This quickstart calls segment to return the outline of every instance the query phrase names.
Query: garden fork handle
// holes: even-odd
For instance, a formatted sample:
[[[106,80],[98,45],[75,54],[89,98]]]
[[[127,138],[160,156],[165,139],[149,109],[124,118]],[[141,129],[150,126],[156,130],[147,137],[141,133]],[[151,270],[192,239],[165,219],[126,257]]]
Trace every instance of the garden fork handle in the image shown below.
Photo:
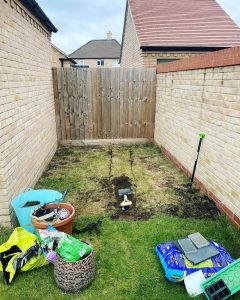
[[[203,132],[199,134],[200,139],[199,142],[198,146],[196,159],[194,165],[193,171],[191,179],[191,187],[194,181],[195,174],[198,161],[199,156],[202,143],[202,142],[205,137],[205,132],[204,134]]]

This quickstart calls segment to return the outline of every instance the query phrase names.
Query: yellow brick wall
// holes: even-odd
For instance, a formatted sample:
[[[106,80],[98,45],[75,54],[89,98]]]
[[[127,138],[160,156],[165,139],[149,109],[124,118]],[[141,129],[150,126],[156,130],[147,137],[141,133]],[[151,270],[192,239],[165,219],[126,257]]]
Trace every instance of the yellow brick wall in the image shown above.
[[[198,166],[196,172],[196,176],[205,186],[212,193],[229,209],[240,218],[240,185],[239,181],[240,167],[240,85],[240,65],[234,66],[220,67],[186,71],[181,71],[169,73],[160,73],[157,77],[157,96],[155,140],[158,145],[162,145],[165,148],[184,166],[190,171],[192,171],[199,139],[197,134],[201,131],[206,132],[206,137],[203,143]]]
[[[51,52],[50,35],[42,25],[24,8],[20,4],[17,0],[0,0],[0,155],[0,224],[6,225],[10,225],[9,206],[9,201],[22,190],[33,186],[51,159],[57,147],[57,145],[53,93],[51,71]]]
[[[193,52],[187,51],[189,52],[179,51],[175,51],[177,52],[171,51],[163,51],[161,52],[142,52],[141,54],[143,65],[141,66],[146,67],[156,67],[158,58],[159,59],[182,59],[196,55],[198,55],[206,52],[199,52],[195,51]]]
[[[113,66],[113,59],[104,59],[104,66],[97,66],[97,63],[98,59],[80,59],[84,61],[84,65],[87,66],[89,66],[89,68],[112,68]]]
[[[127,9],[127,14],[125,28],[122,51],[121,63],[121,67],[141,67],[143,66],[143,62],[141,54],[142,52],[140,49],[140,47],[137,35],[136,30],[131,12],[129,5]]]
[[[61,68],[62,66],[61,61],[58,59],[62,58],[66,58],[68,57],[64,55],[59,51],[55,48],[54,47],[50,47],[52,48],[52,68]],[[64,67],[71,67],[71,65],[70,61],[64,61]]]

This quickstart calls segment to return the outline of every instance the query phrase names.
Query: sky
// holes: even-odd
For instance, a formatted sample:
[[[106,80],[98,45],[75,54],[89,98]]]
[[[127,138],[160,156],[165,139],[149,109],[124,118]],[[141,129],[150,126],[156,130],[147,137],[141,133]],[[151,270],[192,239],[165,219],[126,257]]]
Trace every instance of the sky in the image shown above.
[[[37,0],[37,1],[46,14],[50,19],[54,25],[58,28],[58,32],[52,36],[52,42],[58,47],[66,53],[69,54],[76,50],[87,42],[92,39],[102,39],[106,38],[106,34],[109,30],[113,32],[113,37],[121,43],[125,9],[126,0]],[[216,0],[239,26],[240,26],[240,0]]]

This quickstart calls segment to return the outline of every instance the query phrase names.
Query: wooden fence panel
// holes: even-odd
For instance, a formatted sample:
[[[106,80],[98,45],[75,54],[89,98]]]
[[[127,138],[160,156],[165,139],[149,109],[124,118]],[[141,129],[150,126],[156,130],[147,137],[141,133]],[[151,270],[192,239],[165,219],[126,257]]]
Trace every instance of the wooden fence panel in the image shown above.
[[[109,139],[132,138],[153,138],[154,131],[156,94],[156,69],[138,68],[86,69],[68,68],[64,69],[60,68],[52,70],[53,78],[57,131],[59,141],[63,141],[93,139]]]

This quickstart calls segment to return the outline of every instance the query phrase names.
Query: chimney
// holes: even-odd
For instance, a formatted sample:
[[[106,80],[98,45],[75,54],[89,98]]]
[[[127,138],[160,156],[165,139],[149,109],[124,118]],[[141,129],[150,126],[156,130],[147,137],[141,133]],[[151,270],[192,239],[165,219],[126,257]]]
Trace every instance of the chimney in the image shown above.
[[[107,34],[107,38],[108,40],[112,40],[112,32],[110,30]]]

